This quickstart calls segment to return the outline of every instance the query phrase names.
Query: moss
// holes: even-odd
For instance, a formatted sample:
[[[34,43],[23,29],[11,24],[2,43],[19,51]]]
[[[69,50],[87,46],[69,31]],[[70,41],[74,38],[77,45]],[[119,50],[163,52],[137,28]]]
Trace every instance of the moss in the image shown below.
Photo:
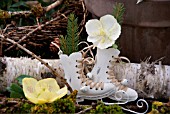
[[[163,105],[163,103],[161,102],[155,101],[154,103],[153,101],[152,108],[155,109]]]
[[[75,113],[75,100],[77,93],[77,91],[74,91],[74,92],[70,94],[67,98],[59,99],[53,102],[54,103],[40,104],[42,105],[38,104],[34,104],[28,101],[28,100],[12,98],[6,98],[5,102],[0,107],[0,112],[7,113],[45,113],[49,114],[56,113]]]
[[[30,113],[31,111],[30,110],[32,106],[33,108],[34,104],[24,103],[20,106],[20,107],[18,111],[18,112],[25,113]]]
[[[147,114],[170,114],[170,107],[165,104],[167,103],[163,103],[158,101],[154,101],[152,104],[152,111]]]
[[[72,102],[73,101],[67,98],[65,99],[60,99],[54,102],[53,105],[54,106],[56,110],[55,109],[55,113],[59,113],[63,112],[68,113],[74,113],[75,112],[75,108],[76,108],[74,103]]]
[[[110,114],[124,114],[120,106],[116,104],[115,105],[111,105],[107,106],[102,103],[103,102],[98,102],[96,108],[95,108],[91,110],[90,109],[90,113],[101,114],[105,113]]]
[[[77,93],[77,91],[73,91],[68,97],[63,99],[59,99],[53,102],[54,103],[44,104],[38,105],[38,104],[33,106],[32,108],[31,106],[31,113],[46,113],[50,114],[55,113],[75,113],[75,109],[76,109],[75,105],[75,101],[74,103]]]
[[[38,105],[38,104],[32,107],[31,108],[31,113],[44,113],[51,114],[55,112],[55,106],[54,108],[52,104],[44,104]]]
[[[76,98],[78,91],[76,90],[74,90],[67,98],[71,100],[72,102],[76,103]]]
[[[91,106],[91,105],[81,106],[81,110],[77,108],[76,110],[76,106],[77,107],[75,104],[77,92],[75,89],[67,98],[59,99],[57,100],[52,103],[42,104],[34,104],[28,101],[29,100],[19,99],[8,99],[4,100],[7,101],[1,107],[3,108],[0,108],[0,112],[7,113],[42,113],[52,114],[53,113],[72,113],[79,112],[87,108],[90,108]],[[87,113],[92,113],[96,114],[100,113],[115,114],[123,114],[123,112],[120,106],[116,105],[112,105],[108,106],[105,105],[101,102],[97,102],[97,105],[96,103],[92,104],[92,108],[91,110],[84,112]],[[163,109],[162,110],[163,112]]]

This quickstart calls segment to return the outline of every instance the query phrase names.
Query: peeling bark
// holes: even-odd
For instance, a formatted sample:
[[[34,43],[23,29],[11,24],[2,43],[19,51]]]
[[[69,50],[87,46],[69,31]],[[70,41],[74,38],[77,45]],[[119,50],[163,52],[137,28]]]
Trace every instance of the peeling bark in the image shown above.
[[[0,91],[5,91],[3,90],[7,89],[5,88],[10,86],[11,82],[14,82],[17,77],[24,74],[24,75],[28,75],[32,76],[37,79],[39,79],[38,80],[46,77],[45,73],[48,73],[52,71],[49,69],[44,65],[36,59],[33,59],[24,57],[20,58],[16,58],[4,57],[5,58],[0,58]],[[63,77],[64,75],[60,65],[57,59],[53,60],[43,60],[46,62],[58,72],[59,75]],[[59,85],[63,85],[62,84],[58,78],[56,77],[59,84]]]
[[[165,65],[161,65],[161,63],[158,65],[152,64],[148,64],[145,62],[139,63],[141,64],[133,63],[119,64],[115,65],[114,70],[116,78],[122,80],[120,79],[127,78],[125,79],[129,80],[129,86],[137,91],[140,97],[149,98],[166,98],[170,97],[170,66]]]
[[[139,64],[135,63],[116,63],[114,67],[115,76],[116,76],[118,80],[121,80],[125,78],[129,80],[129,86],[137,91],[140,97],[150,98],[166,98],[170,97],[170,66],[166,65],[161,65],[161,63],[158,65],[152,64],[148,64],[144,62],[143,62]],[[14,82],[16,77],[17,77],[22,74],[28,75],[32,76],[37,79],[41,79],[46,77],[47,76],[42,74],[50,72],[52,72],[38,61],[39,60],[24,57],[22,58],[15,58],[3,57],[5,58],[0,58],[0,87],[1,85],[0,91],[5,90],[6,87],[10,86],[11,82]],[[58,73],[59,75],[64,77],[64,75],[61,64],[60,65],[59,60],[55,59],[51,60],[45,60],[48,64],[54,68]],[[60,83],[58,79],[56,80]]]

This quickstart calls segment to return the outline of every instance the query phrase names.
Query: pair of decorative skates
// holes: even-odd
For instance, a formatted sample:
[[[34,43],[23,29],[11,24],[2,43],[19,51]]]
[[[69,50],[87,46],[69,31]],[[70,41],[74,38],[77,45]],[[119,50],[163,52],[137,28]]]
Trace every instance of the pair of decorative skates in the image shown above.
[[[109,98],[113,100],[117,101],[121,103],[122,102],[123,104],[131,101],[135,101],[138,97],[138,95],[136,91],[128,87],[127,86],[128,81],[124,78],[122,82],[117,80],[113,70],[114,64],[120,59],[119,56],[120,51],[119,50],[114,48],[102,49],[97,48],[96,58],[94,62],[92,61],[92,57],[87,57],[87,52],[91,49],[87,49],[86,51],[75,52],[68,56],[68,55],[60,53],[59,55],[60,59],[60,64],[61,62],[64,71],[67,82],[71,87],[74,90],[78,90],[77,100],[79,101],[83,101],[85,99],[92,100],[96,100],[108,97]],[[89,70],[85,70],[87,66],[87,62],[91,62],[95,64],[94,65],[91,71],[89,73]]]

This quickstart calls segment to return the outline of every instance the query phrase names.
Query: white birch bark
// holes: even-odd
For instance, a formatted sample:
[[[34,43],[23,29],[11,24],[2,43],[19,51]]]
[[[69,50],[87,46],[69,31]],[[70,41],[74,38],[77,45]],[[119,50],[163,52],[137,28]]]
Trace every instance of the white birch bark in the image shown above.
[[[114,70],[116,78],[122,80],[120,79],[126,78],[129,82],[129,86],[137,91],[140,97],[149,98],[166,98],[170,97],[170,66],[166,65],[161,65],[161,63],[158,65],[152,64],[148,64],[144,62],[143,62],[139,64],[135,63],[132,63],[120,64],[115,65]]]
[[[138,93],[140,97],[149,98],[147,97],[158,98],[166,98],[170,97],[170,66],[166,65],[164,65],[158,64],[160,65],[148,64],[147,64],[143,62],[139,64],[137,63],[116,63],[114,67],[114,73],[118,80],[123,80],[121,79],[125,78],[129,80],[129,87],[135,89]],[[37,79],[42,79],[42,74],[46,72],[50,72],[50,70],[40,63],[38,60],[24,57],[22,58],[15,58],[3,57],[5,58],[0,58],[0,91],[5,90],[6,87],[10,86],[11,82],[14,82],[16,77],[23,74],[32,76]],[[61,75],[59,76],[64,76],[64,75],[61,64],[60,65],[59,60],[55,59],[53,60],[45,60],[48,64],[54,68]],[[5,64],[3,66],[2,62],[3,63]]]
[[[27,75],[32,76],[37,79],[42,79],[42,75],[45,73],[51,72],[46,66],[40,63],[37,59],[33,59],[24,57],[20,58],[16,58],[4,57],[5,58],[0,58],[0,88],[1,86],[0,91],[3,91],[7,88],[5,87],[9,87],[11,83],[15,81],[15,77],[16,78],[21,75]],[[48,63],[51,66],[62,76],[64,76],[63,72],[59,63],[57,59],[53,60],[49,60],[45,59],[44,61]]]

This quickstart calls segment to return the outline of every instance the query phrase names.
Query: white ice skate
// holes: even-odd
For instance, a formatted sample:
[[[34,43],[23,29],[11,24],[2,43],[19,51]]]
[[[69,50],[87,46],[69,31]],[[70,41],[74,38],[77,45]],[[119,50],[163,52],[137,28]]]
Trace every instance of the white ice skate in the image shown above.
[[[115,85],[116,86],[115,90],[116,89],[115,93],[109,96],[109,98],[110,98],[117,101],[127,102],[136,100],[138,97],[138,95],[136,91],[132,89],[127,87],[127,85],[128,81],[125,79],[121,82],[118,81],[115,76],[113,70],[113,66],[114,64],[117,60],[118,56],[120,52],[119,50],[113,48],[105,49],[101,49],[97,48],[96,61],[96,62],[93,69],[92,69],[91,73],[89,73],[88,72],[87,77],[90,77],[93,81],[94,82],[98,82],[102,81],[106,83],[111,83]]]
[[[84,59],[81,52],[76,52],[74,53],[73,53],[69,56],[68,56],[65,54],[61,54],[59,55],[60,59],[60,63],[61,63],[65,74],[65,78],[66,78],[68,83],[71,87],[74,90],[78,90],[78,93],[77,98],[81,100],[87,99],[90,100],[95,100],[104,98],[109,96],[114,93],[115,93],[116,86],[112,83],[106,82],[99,81],[101,82],[94,82],[88,78],[84,75],[84,65],[83,63]]]

